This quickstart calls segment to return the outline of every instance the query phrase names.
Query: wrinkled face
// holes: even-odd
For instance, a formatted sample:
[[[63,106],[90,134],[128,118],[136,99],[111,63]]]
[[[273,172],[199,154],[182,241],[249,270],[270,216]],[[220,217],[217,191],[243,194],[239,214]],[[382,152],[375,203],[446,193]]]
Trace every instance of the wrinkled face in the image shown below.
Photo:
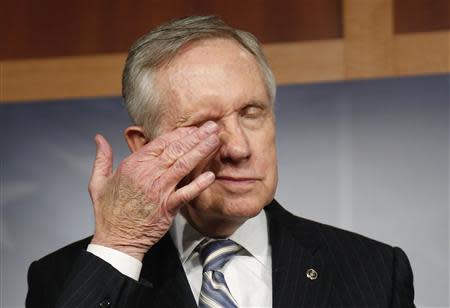
[[[220,149],[198,166],[185,181],[189,181],[206,171],[212,171],[216,176],[215,182],[198,197],[183,209],[183,214],[193,224],[199,226],[216,221],[242,222],[258,214],[273,198],[277,183],[277,168],[275,138],[275,124],[270,100],[264,84],[263,76],[253,55],[235,42],[227,39],[210,39],[196,42],[186,47],[157,74],[158,87],[164,91],[164,97],[169,105],[161,120],[160,131],[165,132],[184,126],[199,126],[209,120],[215,121],[220,127],[218,136],[221,141]]]

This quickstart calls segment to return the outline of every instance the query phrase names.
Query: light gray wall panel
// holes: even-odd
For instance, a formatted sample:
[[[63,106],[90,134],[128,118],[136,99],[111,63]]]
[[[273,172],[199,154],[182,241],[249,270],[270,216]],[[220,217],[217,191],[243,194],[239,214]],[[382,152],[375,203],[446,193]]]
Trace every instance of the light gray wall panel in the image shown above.
[[[284,87],[280,90],[277,109],[278,119],[280,178],[277,199],[294,213],[316,220],[349,229],[390,244],[402,247],[409,256],[414,270],[417,304],[426,307],[447,307],[449,303],[449,90],[449,75],[429,77],[374,80]]]

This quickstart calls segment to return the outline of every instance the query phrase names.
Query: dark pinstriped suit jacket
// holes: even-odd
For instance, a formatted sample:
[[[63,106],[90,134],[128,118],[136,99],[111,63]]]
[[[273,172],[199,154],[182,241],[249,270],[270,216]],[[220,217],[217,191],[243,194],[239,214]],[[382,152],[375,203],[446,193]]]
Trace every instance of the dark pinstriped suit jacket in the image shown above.
[[[406,256],[403,251],[350,232],[296,217],[283,209],[277,202],[273,202],[265,208],[269,219],[269,236],[272,249],[273,293],[273,307],[414,307],[413,300],[414,296],[412,270]],[[89,238],[72,244],[53,253],[32,264],[28,274],[29,290],[26,301],[27,307],[106,307],[109,302],[111,307],[197,307],[176,250],[169,236],[165,235],[145,256],[140,281],[136,282],[118,272],[107,263],[85,251]],[[315,269],[318,274],[317,279],[311,281],[306,275],[307,269]]]

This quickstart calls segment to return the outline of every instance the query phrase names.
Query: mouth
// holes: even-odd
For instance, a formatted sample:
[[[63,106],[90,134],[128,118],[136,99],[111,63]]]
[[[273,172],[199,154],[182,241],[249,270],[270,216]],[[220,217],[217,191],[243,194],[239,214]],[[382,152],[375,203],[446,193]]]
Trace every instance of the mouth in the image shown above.
[[[255,184],[260,180],[259,178],[249,177],[242,177],[222,176],[216,176],[216,183],[218,183],[226,189],[232,192],[246,192],[252,189]]]

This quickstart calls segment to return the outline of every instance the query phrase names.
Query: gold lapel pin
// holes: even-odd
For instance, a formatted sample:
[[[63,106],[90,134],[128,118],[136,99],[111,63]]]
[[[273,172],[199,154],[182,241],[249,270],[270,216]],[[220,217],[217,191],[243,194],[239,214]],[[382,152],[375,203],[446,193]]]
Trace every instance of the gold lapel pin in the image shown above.
[[[318,278],[318,274],[316,270],[312,269],[308,269],[306,272],[306,277],[311,280],[316,280]]]

